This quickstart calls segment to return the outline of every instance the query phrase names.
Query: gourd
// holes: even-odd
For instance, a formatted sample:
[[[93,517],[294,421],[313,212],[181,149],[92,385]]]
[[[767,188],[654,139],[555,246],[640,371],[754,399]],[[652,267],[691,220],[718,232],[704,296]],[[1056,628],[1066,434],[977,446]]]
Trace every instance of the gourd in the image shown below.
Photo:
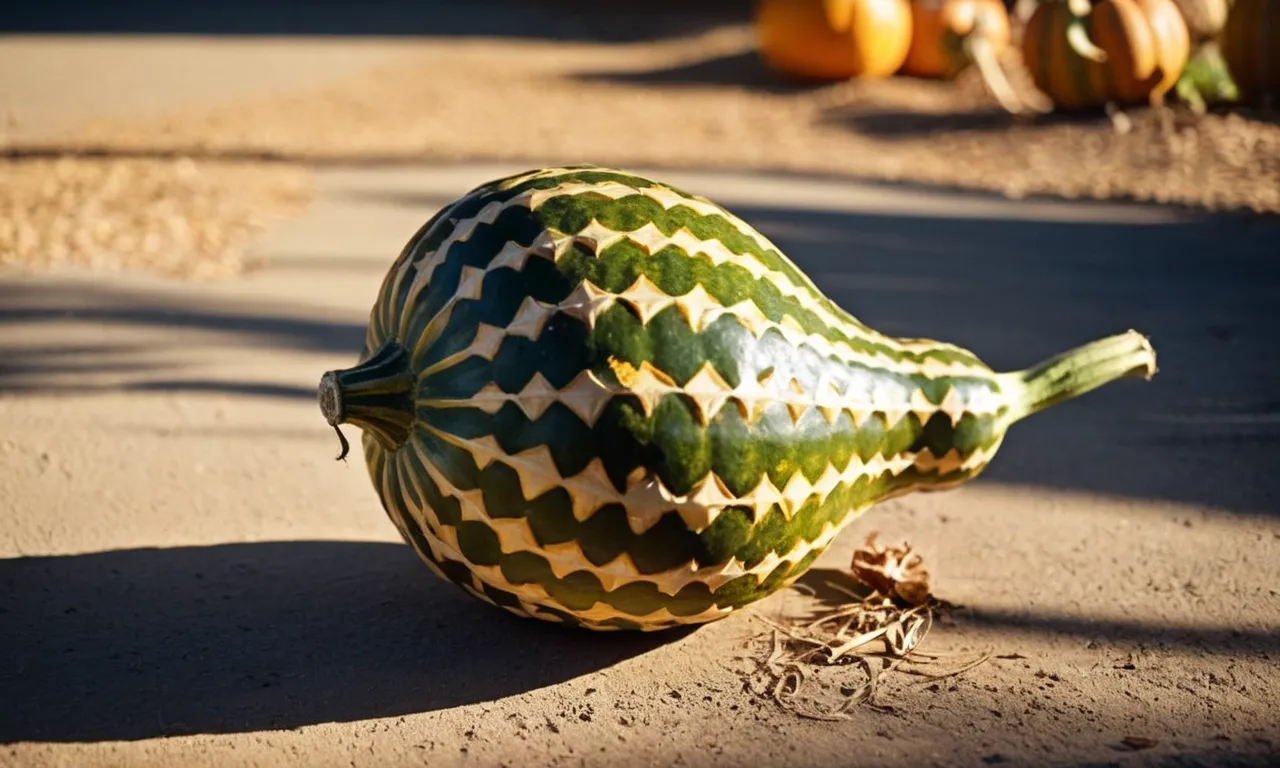
[[[902,65],[911,40],[911,16],[908,0],[759,0],[755,6],[754,23],[760,56],[769,67],[792,79],[807,81],[835,81],[853,78],[885,78],[895,73]]]
[[[1280,0],[1234,0],[1221,35],[1221,52],[1240,94],[1241,100],[1258,105],[1263,105],[1280,103]]]
[[[649,630],[721,619],[795,581],[845,526],[877,502],[918,490],[952,488],[980,474],[1016,421],[1120,378],[1153,375],[1156,357],[1146,337],[1133,331],[1097,340],[1024,371],[997,373],[961,347],[937,341],[895,338],[872,330],[829,299],[768,239],[722,206],[659,181],[604,167],[577,166],[534,170],[482,184],[436,213],[414,234],[391,265],[370,311],[364,348],[352,367],[325,372],[318,387],[319,408],[330,426],[356,425],[372,485],[390,519],[429,568],[472,595],[519,615],[591,628]]]
[[[990,91],[1005,109],[1011,112],[1023,112],[1028,108],[1016,95],[1000,67],[999,57],[1010,45],[1010,20],[1002,0],[911,0],[912,38],[902,69],[903,73],[914,77],[951,79],[971,65],[977,67]]]
[[[1186,24],[1172,0],[1101,0],[1091,5],[1089,0],[1047,0],[1036,8],[1025,27],[1022,43],[1024,59],[1035,86],[1052,100],[1056,107],[1069,110],[1096,108],[1112,103],[1121,106],[1163,103],[1164,96],[1176,83],[1190,55],[1190,39]]]

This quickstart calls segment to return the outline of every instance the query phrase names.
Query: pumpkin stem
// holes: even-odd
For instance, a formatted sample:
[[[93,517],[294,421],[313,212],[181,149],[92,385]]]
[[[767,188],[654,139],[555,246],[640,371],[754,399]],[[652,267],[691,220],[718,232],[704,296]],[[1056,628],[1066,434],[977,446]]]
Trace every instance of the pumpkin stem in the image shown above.
[[[350,423],[373,435],[387,450],[397,450],[409,440],[416,419],[414,397],[416,383],[408,351],[395,340],[389,340],[370,357],[353,368],[328,371],[322,377],[317,391],[321,411],[329,425],[338,432],[342,448],[339,460],[344,459],[348,451],[348,445],[339,428],[341,424]]]
[[[1115,380],[1140,377],[1150,380],[1157,371],[1155,351],[1146,335],[1131,330],[1124,333],[1100,339],[1067,351],[1028,369],[999,375],[1001,389],[1008,394],[1010,409],[1005,419],[1010,424],[1052,406],[1080,396]]]
[[[1023,114],[1029,111],[1038,112],[1046,112],[1050,110],[1041,105],[1029,103],[1018,96],[1007,79],[986,31],[984,17],[979,17],[970,33],[964,36],[962,45],[966,58],[974,63],[988,89],[1002,107],[1011,114]]]
[[[1090,0],[1067,0],[1067,8],[1071,17],[1066,26],[1066,39],[1070,48],[1081,57],[1097,63],[1103,63],[1107,61],[1107,54],[1089,38],[1085,20],[1092,10]]]

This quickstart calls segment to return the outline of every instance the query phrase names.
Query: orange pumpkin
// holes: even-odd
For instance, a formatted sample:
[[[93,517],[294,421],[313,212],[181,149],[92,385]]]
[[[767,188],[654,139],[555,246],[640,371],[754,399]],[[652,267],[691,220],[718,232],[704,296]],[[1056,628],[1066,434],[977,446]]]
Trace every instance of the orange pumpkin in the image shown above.
[[[929,78],[951,78],[975,61],[974,47],[981,47],[997,58],[1010,44],[1010,22],[1002,0],[913,0],[911,4],[913,33],[911,42],[903,67],[904,74]]]
[[[1022,44],[1025,63],[1036,86],[1061,109],[1099,108],[1111,102],[1121,106],[1162,103],[1165,95],[1176,83],[1190,56],[1190,39],[1186,23],[1173,0],[1100,0],[1091,6],[1089,0],[1048,0],[1037,7],[1026,24]]]
[[[1220,38],[1220,46],[1223,57],[1244,101],[1256,104],[1280,103],[1280,0],[1234,0]]]
[[[1010,45],[1010,21],[1003,0],[912,0],[912,41],[902,69],[904,74],[920,77],[951,79],[972,64],[978,68],[989,90],[1006,109],[1012,112],[1023,112],[1029,106],[1019,99],[1008,82],[999,63],[999,57]]]
[[[831,81],[853,78],[883,78],[892,75],[901,67],[911,41],[911,15],[908,0],[760,0],[755,7],[755,26],[760,54],[768,66],[793,79]]]

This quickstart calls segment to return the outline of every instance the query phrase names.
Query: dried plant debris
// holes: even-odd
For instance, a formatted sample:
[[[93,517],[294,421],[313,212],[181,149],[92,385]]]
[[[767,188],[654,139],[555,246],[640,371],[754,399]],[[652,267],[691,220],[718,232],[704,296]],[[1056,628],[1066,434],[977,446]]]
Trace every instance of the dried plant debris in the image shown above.
[[[879,709],[892,709],[880,695],[886,675],[896,673],[935,680],[960,674],[992,658],[990,652],[959,661],[919,650],[937,617],[943,616],[953,606],[931,594],[923,559],[906,544],[896,548],[878,545],[876,532],[872,532],[853,556],[848,576],[863,592],[831,582],[824,585],[850,598],[800,620],[775,621],[758,613],[751,614],[772,630],[753,639],[755,670],[746,682],[746,689],[802,717],[823,720],[847,719],[855,706],[864,705]]]
[[[298,167],[224,163],[198,163],[186,158],[160,160],[85,158],[49,158],[2,161],[0,174],[0,268],[28,271],[75,268],[114,272],[139,270],[184,279],[215,279],[242,273],[254,266],[245,244],[274,218],[298,212],[309,197],[307,174]]]
[[[851,569],[853,576],[862,583],[884,595],[898,598],[913,606],[923,606],[930,597],[928,572],[924,569],[922,557],[911,550],[910,545],[904,542],[901,547],[884,547],[877,544],[877,533],[873,531],[869,535],[864,545],[855,550],[852,558]]]

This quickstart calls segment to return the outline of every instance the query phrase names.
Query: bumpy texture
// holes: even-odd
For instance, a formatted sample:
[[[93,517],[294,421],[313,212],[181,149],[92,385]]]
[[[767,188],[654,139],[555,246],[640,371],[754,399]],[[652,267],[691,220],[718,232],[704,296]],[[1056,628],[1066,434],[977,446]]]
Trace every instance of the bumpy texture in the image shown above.
[[[388,273],[371,315],[362,365],[339,373],[345,419],[362,426],[370,475],[393,522],[432,569],[474,595],[520,614],[601,629],[652,629],[719,618],[790,583],[808,568],[846,523],[875,502],[916,489],[952,486],[979,473],[1003,437],[1007,407],[996,375],[972,354],[946,343],[891,338],[870,330],[831,302],[767,239],[718,205],[660,183],[609,169],[576,167],[536,171],[481,186],[437,214],[413,237]]]

